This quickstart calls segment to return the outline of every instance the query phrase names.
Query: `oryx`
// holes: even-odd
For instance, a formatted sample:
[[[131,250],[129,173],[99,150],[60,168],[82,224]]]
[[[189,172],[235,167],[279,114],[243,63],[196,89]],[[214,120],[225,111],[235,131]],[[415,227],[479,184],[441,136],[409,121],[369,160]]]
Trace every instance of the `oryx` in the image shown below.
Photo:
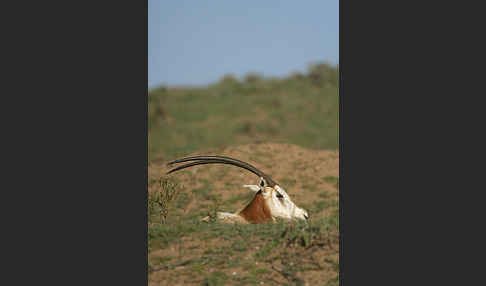
[[[245,162],[232,158],[224,156],[196,156],[192,157],[188,157],[172,161],[168,163],[169,167],[177,163],[195,161],[177,167],[167,172],[167,174],[186,168],[198,165],[209,164],[227,164],[236,166],[247,170],[255,174],[260,177],[259,185],[245,185],[243,186],[256,192],[255,196],[249,204],[241,210],[235,213],[231,213],[217,212],[218,219],[229,222],[264,223],[264,222],[275,221],[277,218],[290,219],[288,220],[297,219],[307,220],[309,216],[305,210],[296,206],[292,201],[284,189],[281,187],[269,176],[253,166]]]

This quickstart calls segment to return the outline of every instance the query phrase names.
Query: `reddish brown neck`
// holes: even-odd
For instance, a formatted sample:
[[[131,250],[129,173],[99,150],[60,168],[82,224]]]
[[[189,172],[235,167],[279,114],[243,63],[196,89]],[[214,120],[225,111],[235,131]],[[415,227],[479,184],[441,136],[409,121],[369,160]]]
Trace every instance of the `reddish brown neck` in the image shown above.
[[[260,190],[254,197],[252,201],[241,211],[239,213],[245,220],[251,223],[263,223],[267,221],[272,220],[272,216]]]

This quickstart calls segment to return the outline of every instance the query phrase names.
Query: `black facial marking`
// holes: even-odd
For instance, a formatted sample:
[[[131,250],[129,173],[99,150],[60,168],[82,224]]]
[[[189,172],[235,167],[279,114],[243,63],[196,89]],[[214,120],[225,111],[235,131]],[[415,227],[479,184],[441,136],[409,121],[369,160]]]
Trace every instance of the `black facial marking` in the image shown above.
[[[260,186],[263,187],[264,185],[264,180],[261,180],[260,182]]]
[[[283,195],[279,193],[277,193],[276,197],[280,199],[283,198]]]

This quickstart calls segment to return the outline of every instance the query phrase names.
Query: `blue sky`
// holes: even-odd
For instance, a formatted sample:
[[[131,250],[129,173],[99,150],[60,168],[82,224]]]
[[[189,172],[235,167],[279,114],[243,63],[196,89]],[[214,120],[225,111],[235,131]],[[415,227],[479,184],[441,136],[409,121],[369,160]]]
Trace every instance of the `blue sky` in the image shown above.
[[[278,1],[255,1],[251,0],[241,1],[218,0],[206,1],[178,1],[148,0],[148,84],[150,89],[162,85],[204,85],[218,81],[223,75],[231,73],[237,76],[243,76],[249,72],[257,72],[267,76],[284,76],[296,71],[305,72],[310,62],[325,61],[338,64],[339,50],[338,0]]]

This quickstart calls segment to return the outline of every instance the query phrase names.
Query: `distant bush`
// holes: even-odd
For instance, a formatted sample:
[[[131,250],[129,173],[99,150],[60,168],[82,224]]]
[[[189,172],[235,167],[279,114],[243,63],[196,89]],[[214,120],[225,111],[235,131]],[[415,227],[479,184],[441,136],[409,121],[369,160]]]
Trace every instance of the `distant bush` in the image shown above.
[[[257,73],[253,72],[249,73],[245,76],[245,82],[248,84],[254,85],[263,80],[263,76]]]
[[[301,80],[305,79],[305,75],[303,73],[299,72],[293,72],[290,77],[290,79],[297,80]]]
[[[316,64],[310,64],[308,72],[308,77],[314,85],[321,87],[332,86],[338,86],[339,82],[338,72],[338,68],[330,65],[326,63],[318,63]]]
[[[239,83],[236,77],[232,74],[227,74],[223,76],[220,81],[220,84],[226,86],[231,86]]]
[[[159,94],[164,93],[166,93],[168,91],[168,87],[166,85],[162,85],[158,87],[155,91],[155,92]]]
[[[162,102],[162,95],[160,94],[149,94],[148,97],[148,126],[149,130],[153,127],[159,126],[162,120],[166,118],[167,114],[166,110]]]

